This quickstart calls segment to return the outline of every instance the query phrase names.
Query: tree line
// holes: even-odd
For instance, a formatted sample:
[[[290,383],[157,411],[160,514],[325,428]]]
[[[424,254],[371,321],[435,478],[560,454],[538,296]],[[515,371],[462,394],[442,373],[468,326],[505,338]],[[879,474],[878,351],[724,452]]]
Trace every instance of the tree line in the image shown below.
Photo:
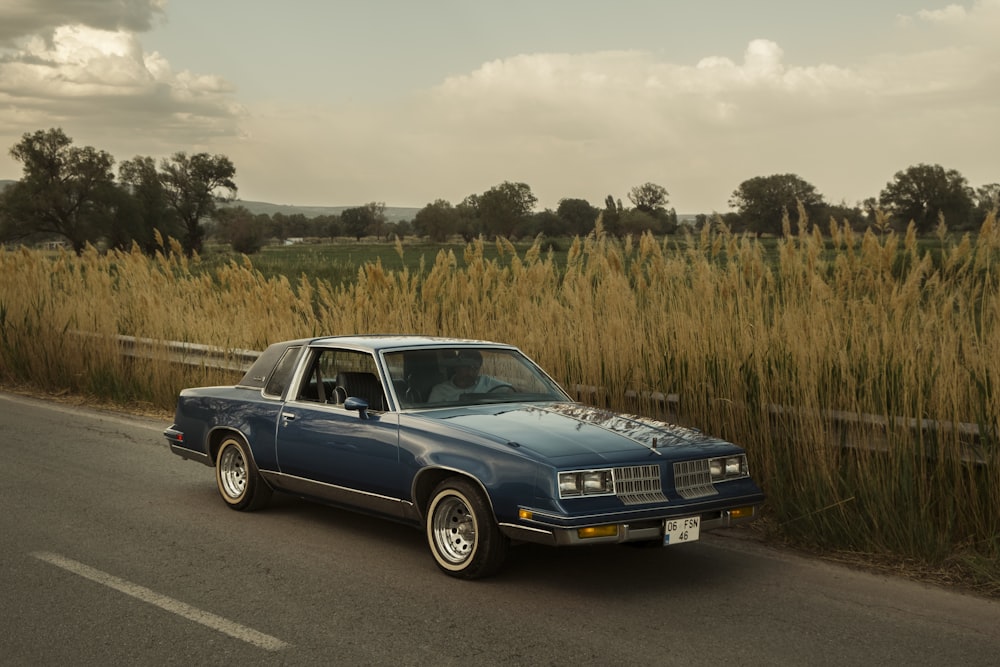
[[[181,239],[188,254],[201,250],[205,229],[202,223],[215,213],[217,202],[236,193],[235,167],[227,157],[220,155],[177,153],[157,165],[153,158],[139,156],[120,163],[117,180],[113,171],[115,160],[108,152],[89,146],[79,147],[59,128],[25,134],[10,150],[10,155],[23,165],[23,177],[0,193],[0,242],[63,239],[79,254],[88,243],[104,242],[113,247],[130,247],[134,242],[151,254],[158,247],[157,234]]]
[[[671,234],[681,225],[665,187],[649,182],[634,187],[626,194],[631,207],[609,194],[599,206],[578,198],[561,198],[556,209],[536,211],[537,199],[526,183],[505,181],[479,194],[471,194],[454,206],[443,198],[427,204],[410,220],[387,222],[384,203],[374,202],[327,216],[253,214],[243,206],[227,206],[237,195],[236,168],[227,156],[180,152],[157,162],[151,157],[137,156],[120,164],[115,175],[115,159],[105,151],[76,145],[60,128],[25,133],[9,154],[23,166],[23,176],[0,193],[0,243],[63,240],[79,253],[90,243],[125,249],[135,244],[148,253],[157,252],[166,236],[179,239],[186,254],[200,252],[208,233],[242,253],[255,253],[270,239],[284,240],[295,237],[423,237],[439,242],[458,235],[467,241],[480,237],[530,238],[542,234],[550,237],[587,235],[600,217],[605,232],[620,236],[646,233]],[[958,171],[921,163],[896,173],[879,194],[853,206],[827,203],[813,185],[793,173],[750,178],[740,183],[727,202],[734,210],[723,214],[701,213],[692,221],[696,228],[720,219],[735,232],[781,234],[784,215],[803,211],[810,222],[834,219],[860,231],[874,225],[881,231],[914,223],[919,233],[928,234],[943,222],[949,230],[973,230],[999,202],[1000,183],[973,189]]]

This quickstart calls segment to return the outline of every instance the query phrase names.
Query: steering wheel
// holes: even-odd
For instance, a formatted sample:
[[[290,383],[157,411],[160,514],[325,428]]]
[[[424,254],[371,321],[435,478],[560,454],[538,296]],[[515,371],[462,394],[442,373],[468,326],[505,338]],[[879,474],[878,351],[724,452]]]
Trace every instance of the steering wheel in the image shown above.
[[[512,384],[503,383],[494,386],[488,389],[486,393],[493,393],[504,389],[503,393],[513,393],[516,391]]]

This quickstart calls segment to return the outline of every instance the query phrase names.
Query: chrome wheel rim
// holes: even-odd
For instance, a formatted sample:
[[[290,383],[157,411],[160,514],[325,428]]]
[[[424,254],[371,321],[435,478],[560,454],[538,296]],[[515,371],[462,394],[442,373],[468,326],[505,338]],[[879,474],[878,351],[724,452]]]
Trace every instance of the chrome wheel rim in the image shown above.
[[[449,564],[458,565],[469,559],[474,554],[476,543],[476,521],[467,503],[459,496],[452,495],[440,500],[435,509],[432,521],[432,534],[439,553]]]
[[[237,446],[228,446],[222,454],[219,461],[219,474],[220,484],[225,494],[230,498],[237,499],[244,494],[247,483],[247,472],[245,459]]]

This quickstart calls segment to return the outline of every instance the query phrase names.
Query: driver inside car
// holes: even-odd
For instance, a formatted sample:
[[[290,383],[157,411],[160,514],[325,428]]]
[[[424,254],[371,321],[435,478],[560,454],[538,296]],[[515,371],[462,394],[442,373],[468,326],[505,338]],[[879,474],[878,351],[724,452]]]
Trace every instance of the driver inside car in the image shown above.
[[[491,376],[479,374],[482,366],[482,356],[479,351],[470,349],[454,351],[453,355],[446,358],[443,363],[449,375],[449,379],[434,386],[431,391],[428,399],[429,403],[448,402],[459,401],[464,394],[479,394],[494,391],[512,391],[510,384]]]

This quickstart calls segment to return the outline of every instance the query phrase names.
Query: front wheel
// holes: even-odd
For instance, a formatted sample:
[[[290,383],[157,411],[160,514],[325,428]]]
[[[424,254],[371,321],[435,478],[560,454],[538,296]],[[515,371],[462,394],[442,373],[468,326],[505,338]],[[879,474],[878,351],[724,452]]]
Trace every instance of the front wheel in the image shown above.
[[[450,478],[439,484],[433,493],[425,517],[427,538],[433,556],[439,568],[449,575],[465,579],[475,579],[491,575],[503,564],[510,542],[500,531],[491,509],[482,492],[470,481],[463,478]]]
[[[231,509],[252,511],[263,507],[271,497],[272,491],[260,476],[251,456],[248,445],[241,439],[233,436],[227,436],[221,444],[216,457],[216,476],[219,493]]]

